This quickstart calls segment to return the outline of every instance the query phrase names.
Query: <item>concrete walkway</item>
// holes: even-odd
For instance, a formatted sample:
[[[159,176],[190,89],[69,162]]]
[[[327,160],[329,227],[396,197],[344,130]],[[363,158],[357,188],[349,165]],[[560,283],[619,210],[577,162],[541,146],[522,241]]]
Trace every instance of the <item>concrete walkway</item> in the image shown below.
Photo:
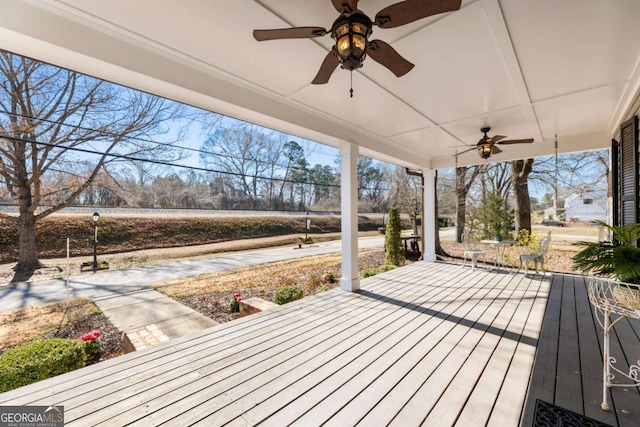
[[[94,302],[100,309],[119,330],[126,333],[141,331],[151,325],[155,325],[167,338],[172,339],[203,329],[217,325],[217,322],[174,300],[150,288],[143,289],[125,294],[94,298]]]
[[[205,258],[191,259],[127,269],[99,271],[72,277],[69,281],[69,294],[71,298],[90,297],[117,328],[124,332],[136,331],[154,323],[168,338],[175,338],[205,328],[216,325],[215,321],[149,288],[154,283],[184,278],[231,269],[253,266],[290,259],[341,252],[341,241],[332,241],[304,247],[300,249],[291,246],[219,255]],[[56,279],[47,281],[30,282],[0,288],[0,311],[5,311],[64,300],[67,296],[66,279]],[[384,246],[384,238],[379,236],[359,238],[359,245],[361,249]]]

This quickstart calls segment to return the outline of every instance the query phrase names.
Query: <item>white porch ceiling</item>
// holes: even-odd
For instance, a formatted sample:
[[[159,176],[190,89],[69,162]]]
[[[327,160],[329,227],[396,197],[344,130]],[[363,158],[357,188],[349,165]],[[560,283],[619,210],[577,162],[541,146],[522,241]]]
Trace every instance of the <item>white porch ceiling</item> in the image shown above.
[[[561,152],[608,147],[614,131],[640,88],[640,0],[463,0],[462,9],[389,30],[375,28],[373,37],[386,41],[416,66],[410,73],[399,79],[368,57],[360,71],[353,73],[354,98],[349,98],[349,73],[338,68],[326,86],[310,84],[331,45],[331,38],[286,40],[256,42],[251,30],[295,26],[330,26],[338,15],[329,0],[134,0],[1,0],[0,5],[0,48],[29,56],[334,146],[344,141],[360,144],[362,154],[412,167],[453,167],[455,153],[477,143],[482,125],[492,126],[490,135],[501,134],[516,139],[534,137],[534,144],[503,147],[503,153],[490,158],[493,162],[553,153],[553,140],[557,133]],[[395,0],[361,0],[360,7],[369,17]],[[460,155],[459,164],[481,163],[476,151]]]

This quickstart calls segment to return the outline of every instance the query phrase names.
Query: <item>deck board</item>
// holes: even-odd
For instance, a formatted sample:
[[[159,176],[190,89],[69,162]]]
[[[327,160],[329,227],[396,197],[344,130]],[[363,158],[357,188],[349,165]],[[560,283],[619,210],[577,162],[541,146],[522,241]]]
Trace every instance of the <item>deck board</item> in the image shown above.
[[[0,395],[0,404],[64,404],[66,424],[71,426],[168,425],[297,425],[362,426],[393,425],[531,425],[533,403],[538,398],[613,425],[637,426],[640,395],[637,389],[615,390],[611,393],[615,411],[608,413],[599,410],[602,336],[595,323],[582,277],[566,275],[523,275],[442,263],[418,263],[361,281],[362,290],[355,293],[333,290],[146,349]],[[639,325],[625,320],[612,333],[612,351],[628,363],[640,357]]]
[[[562,387],[556,387],[555,394],[555,404],[566,409],[582,414],[584,409],[582,401],[574,398],[575,395],[582,394],[582,380],[580,376],[580,359],[579,342],[574,338],[578,336],[578,322],[576,312],[574,279],[570,276],[564,276],[563,284],[562,303],[562,309],[560,319],[560,328],[558,340],[558,356],[556,372],[556,381]]]

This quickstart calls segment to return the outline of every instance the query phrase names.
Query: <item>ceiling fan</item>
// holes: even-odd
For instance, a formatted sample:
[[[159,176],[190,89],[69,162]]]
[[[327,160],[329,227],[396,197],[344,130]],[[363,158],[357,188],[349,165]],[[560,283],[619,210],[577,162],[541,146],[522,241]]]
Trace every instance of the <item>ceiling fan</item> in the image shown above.
[[[497,154],[503,151],[495,145],[519,144],[524,143],[531,143],[535,140],[533,138],[512,140],[503,140],[507,136],[497,135],[490,137],[486,134],[492,129],[489,127],[484,127],[480,129],[485,135],[479,140],[475,147],[471,148],[460,153],[457,153],[456,156],[463,153],[477,149],[479,156],[484,159],[488,159],[493,154]]]
[[[330,30],[320,27],[298,27],[279,29],[253,30],[253,36],[258,41],[281,39],[304,38],[312,38],[319,37],[329,34],[335,40],[335,44],[325,58],[312,84],[326,84],[339,63],[343,69],[352,71],[361,67],[366,56],[370,56],[374,60],[387,68],[399,78],[409,72],[414,66],[388,44],[380,40],[368,41],[374,25],[383,28],[392,28],[404,25],[436,14],[458,10],[462,0],[406,0],[391,5],[378,12],[373,21],[358,8],[358,0],[331,0],[334,7],[340,14],[333,24]]]

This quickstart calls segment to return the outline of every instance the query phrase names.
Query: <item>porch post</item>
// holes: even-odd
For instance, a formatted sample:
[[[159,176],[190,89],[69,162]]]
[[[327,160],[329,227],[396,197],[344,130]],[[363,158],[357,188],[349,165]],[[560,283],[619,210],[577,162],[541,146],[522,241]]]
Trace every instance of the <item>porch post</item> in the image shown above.
[[[434,208],[435,204],[435,171],[432,169],[423,169],[422,173],[424,177],[423,199],[424,203],[423,213],[424,217],[422,219],[424,227],[424,249],[423,260],[427,262],[432,262],[436,261],[435,244],[435,237],[436,223],[437,219]]]
[[[357,210],[358,202],[357,179],[357,171],[358,145],[346,142],[341,142],[340,147],[341,171],[341,231],[342,253],[342,277],[340,281],[340,289],[348,291],[355,291],[360,289],[360,285],[358,267],[358,223]]]

